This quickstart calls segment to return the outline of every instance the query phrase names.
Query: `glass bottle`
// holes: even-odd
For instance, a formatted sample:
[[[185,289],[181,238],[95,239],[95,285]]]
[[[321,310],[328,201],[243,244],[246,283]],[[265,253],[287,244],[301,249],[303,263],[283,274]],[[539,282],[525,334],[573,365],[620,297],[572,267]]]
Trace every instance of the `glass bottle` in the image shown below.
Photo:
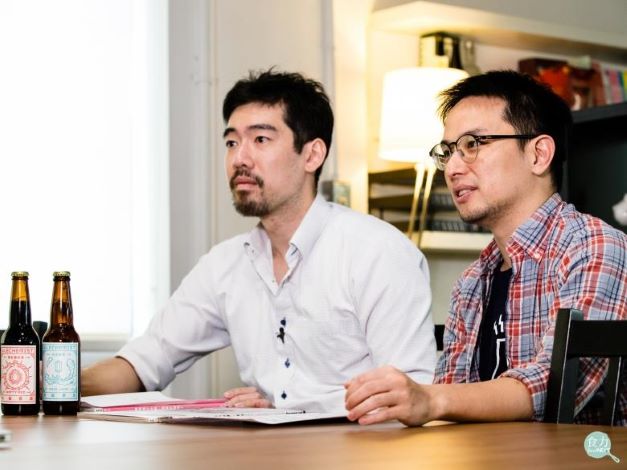
[[[39,391],[40,375],[39,371],[40,343],[39,337],[33,328],[28,283],[29,273],[22,271],[12,273],[12,287],[9,326],[0,339],[0,377],[1,409],[4,415],[36,415],[39,411]]]
[[[79,411],[80,401],[80,339],[73,325],[73,314],[70,287],[70,272],[53,272],[54,283],[53,288],[50,319],[50,325],[42,340],[43,358],[43,409],[45,415],[74,415]]]

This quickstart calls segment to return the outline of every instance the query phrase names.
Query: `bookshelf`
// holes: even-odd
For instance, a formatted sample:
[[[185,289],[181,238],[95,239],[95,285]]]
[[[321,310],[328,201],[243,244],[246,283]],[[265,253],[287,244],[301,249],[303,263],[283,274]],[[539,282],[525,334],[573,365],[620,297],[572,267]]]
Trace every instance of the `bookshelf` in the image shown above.
[[[613,217],[612,206],[620,201],[627,192],[627,110],[627,102],[585,109],[573,113],[574,127],[573,140],[564,175],[565,186],[562,192],[565,199],[575,205],[578,210],[599,217],[609,224],[627,233],[627,226],[621,226]]]
[[[482,250],[492,239],[492,234],[483,232],[479,233],[478,227],[468,227],[459,218],[445,183],[442,172],[437,171],[428,208],[427,229],[423,234],[419,247],[426,253],[443,254],[475,254]],[[403,232],[407,230],[409,216],[416,173],[414,167],[394,170],[369,173],[368,178],[369,195],[368,204],[370,214],[387,221]],[[437,218],[438,214],[444,212],[446,219],[440,222],[440,226],[444,223],[450,224],[452,231],[429,229]],[[417,245],[418,233],[414,231],[413,240]],[[423,200],[421,195],[421,206]]]

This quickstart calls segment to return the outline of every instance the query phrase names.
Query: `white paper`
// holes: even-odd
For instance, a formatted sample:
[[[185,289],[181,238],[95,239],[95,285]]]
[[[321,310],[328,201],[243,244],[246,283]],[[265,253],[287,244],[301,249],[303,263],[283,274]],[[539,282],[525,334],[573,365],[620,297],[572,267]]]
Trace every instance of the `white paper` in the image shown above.
[[[107,412],[84,412],[79,414],[79,417],[119,421],[133,421],[154,422],[183,424],[188,423],[205,423],[234,421],[239,422],[251,422],[271,425],[307,421],[341,418],[345,417],[346,413],[327,413],[305,412],[301,410],[266,408],[215,408],[204,410],[186,410],[164,411],[154,410]]]
[[[97,408],[113,406],[133,405],[147,403],[155,403],[173,401],[178,401],[178,399],[169,397],[158,391],[151,392],[125,393],[117,394],[99,395],[83,397],[81,399],[81,407],[88,408]]]

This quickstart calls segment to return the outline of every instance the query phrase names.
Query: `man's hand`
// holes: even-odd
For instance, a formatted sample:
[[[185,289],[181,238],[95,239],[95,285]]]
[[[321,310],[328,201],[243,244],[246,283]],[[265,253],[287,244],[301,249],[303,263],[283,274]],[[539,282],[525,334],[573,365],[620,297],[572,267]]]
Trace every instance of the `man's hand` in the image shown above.
[[[390,366],[384,366],[357,376],[345,384],[346,391],[345,404],[348,414],[348,419],[352,421],[358,420],[359,424],[373,424],[393,419],[397,419],[407,426],[419,425],[434,419],[432,408],[432,399],[429,393],[429,386],[420,385],[411,380],[406,374]]]
[[[272,406],[271,402],[265,398],[255,387],[241,387],[226,391],[223,396],[227,399],[226,406],[231,407],[244,408],[242,407],[253,408],[271,408]]]
[[[527,387],[521,381],[508,377],[504,377],[484,382],[470,383],[424,385],[415,383],[406,375],[393,367],[385,366],[360,375],[345,384],[346,392],[345,403],[349,420],[358,420],[360,424],[372,424],[392,419],[396,419],[409,426],[420,425],[433,420],[487,422],[529,420],[533,418],[533,403]]]

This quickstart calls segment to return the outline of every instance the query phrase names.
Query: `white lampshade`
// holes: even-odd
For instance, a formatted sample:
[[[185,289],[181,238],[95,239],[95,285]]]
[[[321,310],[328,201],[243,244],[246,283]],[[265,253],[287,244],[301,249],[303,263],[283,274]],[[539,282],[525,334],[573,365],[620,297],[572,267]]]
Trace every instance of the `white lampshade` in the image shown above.
[[[464,70],[451,68],[415,67],[395,70],[385,74],[384,81],[380,133],[379,157],[388,160],[411,162],[416,162],[427,159],[429,150],[442,139],[443,127],[437,115],[437,94],[469,75]]]

